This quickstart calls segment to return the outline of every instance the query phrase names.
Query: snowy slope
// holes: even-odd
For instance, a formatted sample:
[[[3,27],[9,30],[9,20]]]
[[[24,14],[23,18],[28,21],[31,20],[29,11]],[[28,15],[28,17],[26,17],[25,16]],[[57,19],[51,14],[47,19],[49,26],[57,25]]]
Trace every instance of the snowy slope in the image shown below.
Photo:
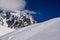
[[[5,26],[1,26],[0,24],[0,36],[2,36],[13,31],[15,30],[13,29],[11,29]]]
[[[1,25],[0,23],[0,36],[2,36],[13,31],[15,30],[13,29],[8,28],[8,26],[6,22],[6,19],[3,19],[4,25]]]
[[[32,25],[21,29],[10,33],[0,37],[0,40],[60,40],[60,18],[56,18],[49,20],[45,22]]]

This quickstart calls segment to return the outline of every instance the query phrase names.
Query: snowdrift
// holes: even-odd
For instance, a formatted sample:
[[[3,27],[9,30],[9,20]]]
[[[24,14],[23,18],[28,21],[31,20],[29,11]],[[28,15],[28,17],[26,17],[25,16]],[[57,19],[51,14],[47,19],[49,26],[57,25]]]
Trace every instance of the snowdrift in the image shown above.
[[[0,36],[0,40],[60,40],[60,18],[55,18],[50,20],[49,20],[45,22],[36,24],[26,27],[16,30],[2,36]]]

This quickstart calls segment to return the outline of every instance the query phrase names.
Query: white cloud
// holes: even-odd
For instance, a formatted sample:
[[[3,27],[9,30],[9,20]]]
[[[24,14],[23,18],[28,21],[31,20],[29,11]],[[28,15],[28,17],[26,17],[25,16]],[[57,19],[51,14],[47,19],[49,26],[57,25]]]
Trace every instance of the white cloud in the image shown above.
[[[23,10],[25,7],[25,3],[26,5],[25,0],[0,0],[0,8],[6,10]]]
[[[26,1],[24,0],[0,0],[0,9],[7,10],[22,10],[27,13],[34,14],[38,13],[37,12],[28,10],[25,9],[26,3]]]
[[[38,12],[27,10],[25,10],[26,13],[35,14]]]

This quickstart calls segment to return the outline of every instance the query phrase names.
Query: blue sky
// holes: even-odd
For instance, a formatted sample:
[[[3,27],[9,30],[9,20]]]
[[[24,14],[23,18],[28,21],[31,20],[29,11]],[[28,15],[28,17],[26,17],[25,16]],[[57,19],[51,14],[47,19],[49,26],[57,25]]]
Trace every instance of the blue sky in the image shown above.
[[[26,9],[33,11],[36,11],[37,13],[38,14],[33,14],[34,17],[36,21],[41,22],[48,20],[53,18],[60,17],[60,1],[58,0],[26,0],[27,2]],[[39,13],[40,13],[40,14],[39,15]]]

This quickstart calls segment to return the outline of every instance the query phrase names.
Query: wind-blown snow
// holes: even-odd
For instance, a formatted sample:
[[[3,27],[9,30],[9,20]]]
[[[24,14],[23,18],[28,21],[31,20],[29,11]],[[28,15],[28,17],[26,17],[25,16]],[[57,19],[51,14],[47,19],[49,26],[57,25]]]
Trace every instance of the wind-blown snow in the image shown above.
[[[52,19],[50,20],[45,22],[32,25],[21,29],[17,31],[13,32],[1,37],[0,39],[3,40],[60,40],[60,18],[54,18],[56,19]]]

